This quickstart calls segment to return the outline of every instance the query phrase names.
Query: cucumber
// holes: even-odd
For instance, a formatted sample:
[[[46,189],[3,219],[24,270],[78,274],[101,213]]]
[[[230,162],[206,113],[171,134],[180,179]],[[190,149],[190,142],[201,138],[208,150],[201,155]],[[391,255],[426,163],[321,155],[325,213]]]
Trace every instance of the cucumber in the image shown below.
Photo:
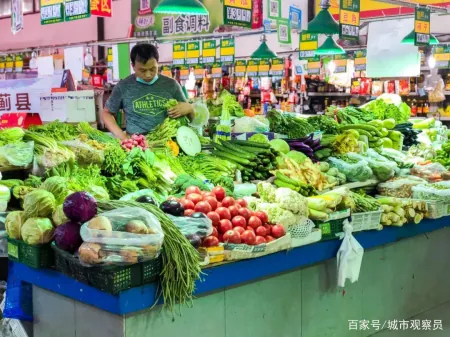
[[[249,164],[253,164],[250,161],[244,158],[241,158],[235,155],[225,152],[213,151],[212,154],[216,156],[220,157],[245,166],[252,166]]]
[[[239,148],[247,152],[257,154],[266,154],[271,152],[266,150],[267,149],[257,148],[246,146],[237,145],[235,146],[239,146]]]
[[[248,141],[240,140],[231,140],[230,142],[237,145],[260,148],[264,149],[268,149],[270,148],[270,144],[260,143]]]
[[[278,179],[286,183],[291,185],[300,187],[300,186],[299,182],[286,176],[282,173],[278,171],[276,173],[276,179]]]
[[[226,152],[232,153],[236,155],[238,155],[244,158],[252,160],[256,157],[255,154],[250,153],[240,149],[239,147],[229,143],[230,142],[222,142],[221,145],[229,151]]]

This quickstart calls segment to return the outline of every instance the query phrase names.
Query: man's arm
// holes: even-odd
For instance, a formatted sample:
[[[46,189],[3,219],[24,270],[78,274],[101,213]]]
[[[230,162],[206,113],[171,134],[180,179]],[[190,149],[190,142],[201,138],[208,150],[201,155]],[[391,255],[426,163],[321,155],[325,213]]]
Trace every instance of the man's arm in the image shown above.
[[[117,138],[121,140],[123,140],[127,138],[127,134],[119,127],[113,115],[110,110],[106,107],[105,107],[102,112],[102,118],[105,125],[108,130]]]
[[[183,116],[187,116],[191,122],[193,120],[195,115],[194,110],[194,108],[192,104],[188,103],[187,99],[184,94],[180,85],[176,81],[175,83],[175,90],[173,94],[173,98],[177,100],[179,103],[177,106],[169,110],[168,113],[169,117],[174,118],[178,118]]]

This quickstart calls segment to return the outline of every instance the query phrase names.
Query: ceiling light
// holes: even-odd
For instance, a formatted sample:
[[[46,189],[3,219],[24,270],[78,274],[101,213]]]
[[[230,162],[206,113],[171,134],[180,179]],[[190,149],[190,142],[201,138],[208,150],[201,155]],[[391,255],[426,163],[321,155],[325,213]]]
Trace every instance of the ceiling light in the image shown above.
[[[401,42],[403,44],[414,44],[415,38],[415,31],[413,30],[406,36],[405,36]],[[437,38],[432,34],[430,34],[430,40],[429,44],[431,45],[435,45],[439,44],[439,42]]]
[[[327,37],[323,44],[315,51],[315,55],[334,55],[345,54],[345,50],[336,43],[331,36],[327,36]]]
[[[177,14],[198,15],[209,15],[209,13],[205,6],[197,0],[164,0],[158,5],[157,5],[153,12],[159,14]]]
[[[328,35],[339,34],[339,26],[338,22],[334,19],[328,9],[330,6],[329,0],[322,0],[320,4],[321,8],[320,12],[319,12],[315,18],[308,23],[307,31],[310,33],[324,34]]]
[[[269,48],[266,42],[267,40],[265,34],[263,34],[261,38],[261,43],[259,47],[252,53],[250,57],[254,59],[269,59],[276,58],[279,56]]]
[[[430,69],[434,69],[436,65],[436,60],[433,55],[430,55],[428,58],[428,65]]]

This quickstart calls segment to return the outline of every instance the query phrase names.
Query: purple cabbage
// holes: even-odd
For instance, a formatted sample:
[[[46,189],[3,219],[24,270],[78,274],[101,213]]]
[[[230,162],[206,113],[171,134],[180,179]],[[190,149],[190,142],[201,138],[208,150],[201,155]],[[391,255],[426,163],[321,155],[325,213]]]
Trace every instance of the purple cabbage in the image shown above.
[[[90,193],[84,192],[75,192],[67,197],[64,202],[63,207],[64,214],[68,217],[67,218],[75,222],[83,223],[88,221],[97,215],[97,203],[94,197]]]
[[[55,231],[54,238],[57,247],[68,252],[73,253],[78,250],[82,243],[82,239],[80,235],[80,224],[75,222],[69,221],[64,224],[57,227]]]

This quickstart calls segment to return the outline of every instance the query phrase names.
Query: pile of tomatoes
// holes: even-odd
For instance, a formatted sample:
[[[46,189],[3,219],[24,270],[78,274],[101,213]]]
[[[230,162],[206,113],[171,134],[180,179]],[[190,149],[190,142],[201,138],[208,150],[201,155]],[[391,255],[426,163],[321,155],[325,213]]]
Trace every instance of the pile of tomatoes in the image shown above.
[[[225,190],[221,186],[216,187],[210,192],[202,191],[196,186],[191,186],[186,189],[184,198],[178,200],[184,207],[184,215],[189,216],[198,212],[205,214],[212,222],[213,226],[213,233],[209,236],[203,239],[202,246],[207,247],[217,246],[221,243],[245,244],[250,245],[257,245],[270,242],[285,235],[285,228],[281,225],[273,225],[268,223],[268,217],[266,213],[261,211],[254,212],[247,208],[247,202],[243,199],[239,199],[235,200],[233,197],[227,196]]]

